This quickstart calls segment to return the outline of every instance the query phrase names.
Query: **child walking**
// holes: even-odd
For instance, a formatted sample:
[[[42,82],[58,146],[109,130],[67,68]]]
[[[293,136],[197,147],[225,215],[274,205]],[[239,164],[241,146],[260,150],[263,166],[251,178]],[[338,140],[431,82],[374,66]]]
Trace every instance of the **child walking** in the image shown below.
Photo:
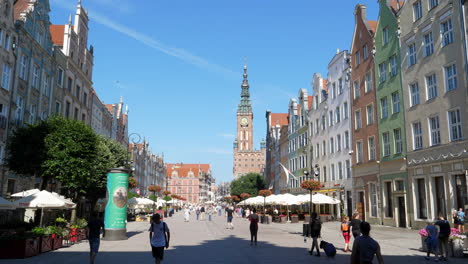
[[[344,252],[348,252],[350,251],[349,247],[350,235],[350,229],[349,224],[350,226],[349,218],[348,216],[344,216],[341,225],[341,231],[343,236],[345,240],[345,243]]]

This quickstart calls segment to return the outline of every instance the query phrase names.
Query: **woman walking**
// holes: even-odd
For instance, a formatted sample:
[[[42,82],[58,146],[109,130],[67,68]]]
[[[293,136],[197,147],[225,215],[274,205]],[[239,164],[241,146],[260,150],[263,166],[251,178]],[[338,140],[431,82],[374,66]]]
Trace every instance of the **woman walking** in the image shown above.
[[[313,212],[311,215],[310,225],[311,229],[312,245],[310,252],[309,250],[310,255],[312,255],[315,247],[317,252],[315,255],[315,256],[320,257],[320,254],[318,242],[318,238],[321,237],[321,230],[322,224],[319,218],[318,217],[316,212]]]
[[[353,218],[350,222],[350,230],[353,235],[354,239],[355,239],[361,235],[360,226],[360,224],[361,222],[359,213],[354,213],[352,218]]]
[[[343,236],[345,240],[345,243],[344,252],[348,252],[350,251],[349,249],[350,233],[350,229],[349,224],[350,226],[349,218],[348,216],[344,216],[341,225],[341,231]]]
[[[256,209],[253,209],[252,214],[249,215],[248,218],[250,222],[251,244],[250,242],[251,247],[255,241],[255,245],[257,245],[257,240],[258,226],[259,218],[257,214],[256,213]]]
[[[459,223],[460,225],[459,220],[458,211],[456,210],[454,210],[452,214],[454,227],[455,229],[459,229]]]
[[[428,222],[426,228],[425,228],[428,234],[428,235],[425,241],[426,242],[427,250],[427,255],[425,258],[426,260],[430,260],[430,253],[432,252],[435,256],[435,262],[439,261],[438,254],[438,231],[436,227],[434,226],[432,222]]]

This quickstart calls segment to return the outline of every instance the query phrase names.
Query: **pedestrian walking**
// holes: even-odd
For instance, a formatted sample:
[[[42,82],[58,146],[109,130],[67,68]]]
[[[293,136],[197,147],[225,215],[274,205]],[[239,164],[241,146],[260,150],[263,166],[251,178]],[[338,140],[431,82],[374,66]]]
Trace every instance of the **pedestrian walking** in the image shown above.
[[[458,211],[456,210],[454,210],[452,214],[453,221],[454,227],[455,229],[459,229],[459,220]]]
[[[248,219],[249,215],[250,217],[251,211],[248,207],[245,211],[245,214]]]
[[[100,239],[101,229],[102,231],[103,236],[105,236],[105,231],[104,224],[102,220],[98,218],[98,216],[97,212],[93,212],[90,220],[88,223],[87,234],[88,232],[88,239],[90,247],[90,264],[94,264],[94,261],[99,250],[100,243]]]
[[[350,230],[350,225],[349,218],[348,216],[344,216],[341,225],[341,231],[343,236],[345,240],[345,243],[344,252],[346,252],[350,251],[349,247],[350,235],[351,237]]]
[[[382,257],[379,243],[369,236],[371,228],[370,224],[364,221],[360,223],[360,228],[359,228],[361,235],[355,238],[352,251],[351,258],[351,264],[372,264],[374,256],[377,256],[378,264],[384,264],[383,257]]]
[[[459,231],[462,233],[466,232],[465,231],[465,226],[464,228],[465,220],[465,213],[462,208],[459,208],[458,215],[459,227]]]
[[[214,209],[210,206],[207,211],[209,221],[212,221],[213,210]]]
[[[360,226],[360,224],[361,222],[359,213],[354,213],[351,221],[350,222],[350,230],[353,235],[354,240],[355,239],[361,235]]]
[[[189,222],[190,216],[190,209],[186,207],[185,206],[184,213],[184,220],[185,222]]]
[[[233,226],[233,222],[232,224],[234,209],[232,207],[228,207],[226,210],[227,220],[227,227],[228,229],[232,229],[234,228]]]
[[[200,213],[200,209],[198,206],[195,210],[197,221],[199,220]]]
[[[161,206],[160,206],[156,212],[155,210],[155,214],[159,214],[160,215],[160,219],[163,220],[164,218],[164,211]]]
[[[258,227],[259,217],[256,213],[256,209],[253,209],[252,214],[251,213],[248,217],[249,222],[250,220],[250,226],[249,226],[251,237],[251,241],[250,245],[252,246],[254,242],[256,246],[257,245],[257,241]]]
[[[315,247],[317,252],[314,256],[320,257],[320,253],[319,249],[318,238],[321,237],[321,233],[322,223],[318,216],[316,212],[311,213],[310,224],[311,230],[312,244],[310,252],[309,250],[310,255],[312,255]]]
[[[221,216],[222,212],[222,207],[219,205],[218,204],[216,208],[218,212],[218,216]]]
[[[426,260],[430,260],[430,253],[432,252],[435,256],[435,261],[437,262],[439,261],[438,256],[438,231],[431,221],[429,221],[425,229],[426,229],[428,235],[425,241],[427,249],[427,255],[425,258]]]
[[[201,220],[205,220],[205,211],[206,213],[205,208],[203,205],[200,210],[200,216],[201,216],[200,218]]]
[[[152,249],[152,254],[155,259],[155,264],[160,264],[164,257],[164,249],[169,247],[170,237],[170,231],[168,226],[165,222],[161,221],[160,214],[156,214],[152,216],[151,226],[148,231],[150,232],[149,236]]]
[[[436,221],[435,225],[439,226],[439,233],[438,238],[439,250],[440,260],[447,261],[449,249],[448,251],[448,241],[450,234],[451,230],[450,229],[450,224],[441,214],[438,219],[440,220]]]

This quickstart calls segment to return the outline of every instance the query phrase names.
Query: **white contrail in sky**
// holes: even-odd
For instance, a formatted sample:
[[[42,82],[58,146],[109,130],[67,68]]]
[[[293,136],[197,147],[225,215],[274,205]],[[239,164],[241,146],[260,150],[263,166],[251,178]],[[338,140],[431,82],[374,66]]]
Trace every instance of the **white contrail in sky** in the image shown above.
[[[93,11],[89,13],[90,18],[100,24],[134,39],[142,43],[147,46],[171,56],[198,67],[230,75],[237,75],[237,73],[222,66],[212,63],[203,58],[190,53],[190,52],[181,48],[171,47],[157,40],[124,25],[118,23],[100,14],[93,10]],[[68,10],[74,11],[76,7],[74,4],[64,2],[63,0],[50,0],[55,5]]]

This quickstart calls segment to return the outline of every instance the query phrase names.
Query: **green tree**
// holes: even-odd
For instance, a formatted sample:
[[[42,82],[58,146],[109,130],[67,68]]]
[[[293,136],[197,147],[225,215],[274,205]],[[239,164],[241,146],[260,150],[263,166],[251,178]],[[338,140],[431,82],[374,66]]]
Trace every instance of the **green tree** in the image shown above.
[[[243,193],[248,193],[252,195],[250,196],[257,196],[259,190],[261,190],[265,188],[265,182],[263,176],[257,173],[249,173],[231,182],[231,194],[239,196]]]

